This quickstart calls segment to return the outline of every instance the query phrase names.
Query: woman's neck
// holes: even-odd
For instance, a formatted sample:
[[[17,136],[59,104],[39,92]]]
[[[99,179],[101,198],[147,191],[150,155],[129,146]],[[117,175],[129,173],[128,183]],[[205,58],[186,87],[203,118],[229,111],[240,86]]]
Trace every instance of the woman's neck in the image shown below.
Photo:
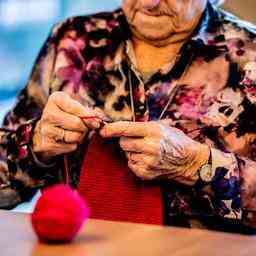
[[[151,73],[156,71],[166,64],[171,63],[176,57],[181,47],[184,43],[184,41],[173,42],[168,44],[159,46],[153,45],[136,37],[134,37],[132,41],[134,49],[137,65],[138,70],[142,73]]]

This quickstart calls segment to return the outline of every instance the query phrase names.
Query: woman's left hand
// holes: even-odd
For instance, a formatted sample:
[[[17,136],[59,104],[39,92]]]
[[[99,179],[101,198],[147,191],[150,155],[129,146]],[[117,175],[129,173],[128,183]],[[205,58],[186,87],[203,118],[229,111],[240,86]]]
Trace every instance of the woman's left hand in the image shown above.
[[[163,178],[172,179],[178,182],[188,185],[193,185],[198,178],[198,169],[208,161],[210,151],[208,146],[195,141],[190,138],[179,129],[169,126],[167,122],[135,122],[120,121],[115,123],[107,124],[100,131],[101,136],[108,138],[111,137],[120,137],[120,146],[126,153],[129,168],[139,177],[144,180],[151,180],[159,178]]]

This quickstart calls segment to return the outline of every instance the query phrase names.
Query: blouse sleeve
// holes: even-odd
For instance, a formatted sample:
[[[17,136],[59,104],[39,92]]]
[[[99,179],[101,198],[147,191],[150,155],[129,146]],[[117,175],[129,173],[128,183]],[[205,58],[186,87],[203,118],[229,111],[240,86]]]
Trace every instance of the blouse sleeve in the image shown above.
[[[222,210],[217,214],[229,219],[237,219],[247,226],[256,228],[256,162],[248,158],[239,156],[233,153],[229,153],[216,149],[211,148],[212,160],[212,169],[214,174],[210,184],[214,203],[217,211]]]
[[[43,166],[39,166],[33,156],[30,145],[34,128],[37,121],[40,117],[50,92],[50,86],[52,79],[53,69],[56,57],[56,51],[54,43],[54,34],[57,32],[55,27],[43,46],[35,63],[29,80],[27,84],[17,97],[15,105],[5,117],[0,132],[0,208],[10,209],[22,201],[29,199],[33,195],[37,188],[42,186],[46,181],[49,182],[56,177],[53,173],[59,172],[55,164],[48,166],[47,171]]]
[[[256,153],[255,147],[256,143],[256,122],[255,118],[256,114],[256,82],[252,78],[256,78],[256,63],[251,63],[250,61],[249,65],[245,65],[243,78],[239,85],[239,86],[244,98],[240,105],[241,111],[237,118],[234,130],[235,137],[233,143],[243,148],[243,152],[234,152],[227,150],[223,151],[218,149],[212,149],[212,167],[214,174],[211,184],[211,189],[213,193],[213,201],[218,205],[222,204],[221,210],[224,212],[218,213],[222,216],[235,219],[240,219],[243,224],[250,227],[256,228]],[[251,70],[246,70],[249,66]],[[255,70],[252,70],[253,66]]]

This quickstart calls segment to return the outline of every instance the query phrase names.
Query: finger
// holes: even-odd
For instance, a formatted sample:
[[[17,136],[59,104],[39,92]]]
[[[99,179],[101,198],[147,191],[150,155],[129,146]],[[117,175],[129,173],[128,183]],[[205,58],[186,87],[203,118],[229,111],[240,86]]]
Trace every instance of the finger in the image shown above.
[[[151,180],[155,178],[154,172],[149,171],[143,166],[139,164],[135,163],[129,161],[128,164],[128,166],[135,175],[143,180]]]
[[[45,144],[44,149],[45,147],[45,152],[47,152],[47,155],[51,157],[51,156],[55,156],[64,154],[72,152],[76,150],[77,150],[78,145],[76,144],[70,144],[62,143],[64,144],[58,143],[59,144],[52,142],[54,143],[49,143]]]
[[[128,160],[132,161],[133,163],[144,162],[143,160],[144,158],[144,154],[138,153],[130,153],[128,156]]]
[[[129,161],[133,162],[134,163],[138,162],[138,158],[140,162],[141,158],[140,157],[144,154],[139,153],[131,152],[126,151],[125,153],[126,157],[128,160]],[[138,155],[138,156],[136,159],[135,156],[136,156]]]
[[[67,93],[61,92],[55,92],[54,94],[49,97],[51,97],[51,101],[53,101],[60,110],[69,114],[77,117],[77,118],[85,116],[98,116],[100,112],[95,112],[94,110],[84,106],[78,101],[71,98]],[[101,118],[97,119],[88,119],[83,121],[86,125],[86,126],[92,129],[96,129],[100,127]]]
[[[148,135],[153,134],[151,135],[157,134],[157,130],[159,133],[159,128],[157,124],[154,122],[138,122],[118,121],[120,122],[109,123],[111,124],[106,124],[102,129],[100,133],[102,137],[120,137],[124,136],[129,137],[144,137]]]
[[[41,142],[40,146],[36,146],[38,147],[34,148],[34,152],[35,152],[41,155],[43,158],[47,158],[52,157],[66,153],[72,152],[76,150],[78,145],[76,144],[57,143],[56,142],[56,141],[48,137],[45,137]]]
[[[50,97],[50,98],[61,110],[70,114],[78,116],[82,116],[86,114],[87,112],[87,108],[80,103],[79,101],[72,99],[70,95],[64,92],[54,92]]]
[[[41,139],[46,139],[46,137],[47,137],[54,140],[57,143],[69,143],[74,144],[81,143],[84,137],[85,131],[84,133],[80,132],[70,131],[68,130],[63,130],[62,128],[51,126],[47,125],[49,126],[45,126],[41,127]]]
[[[75,131],[79,132],[83,132],[87,130],[87,128],[83,121],[78,117],[74,115],[68,113],[57,109],[51,111],[50,109],[46,111],[43,116],[42,119],[43,122],[52,124],[54,126],[60,127],[67,130]]]
[[[98,107],[96,107],[93,109],[96,116],[97,116],[102,120],[106,122],[111,122],[112,120],[107,116],[103,110]]]
[[[119,143],[121,148],[125,151],[133,152],[150,154],[155,155],[159,155],[160,153],[160,146],[158,142],[152,139],[141,138],[137,138],[121,137]]]
[[[147,169],[155,169],[155,165],[156,167],[159,161],[155,156],[146,154],[136,153],[131,153],[129,154],[128,155],[128,160],[134,163],[136,163],[142,165]]]
[[[101,118],[100,118],[96,115],[93,113],[87,112],[89,113],[83,116],[80,116],[80,118],[85,125],[85,126],[90,128],[93,129],[99,129],[102,123],[103,122]]]
[[[82,141],[84,137],[83,133],[79,132],[77,132],[65,130],[64,137],[64,142],[68,144],[80,144]]]

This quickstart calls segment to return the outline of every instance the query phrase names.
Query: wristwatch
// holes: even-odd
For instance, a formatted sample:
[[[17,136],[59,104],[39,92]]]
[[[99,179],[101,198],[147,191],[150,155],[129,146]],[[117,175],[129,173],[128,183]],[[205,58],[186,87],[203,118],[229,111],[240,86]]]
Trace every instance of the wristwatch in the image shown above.
[[[211,182],[213,177],[214,177],[214,173],[212,167],[212,160],[211,149],[210,152],[209,158],[206,164],[203,165],[199,168],[198,173],[199,178],[195,184],[196,188],[200,189],[207,185]]]
[[[205,164],[198,170],[199,178],[200,179],[205,182],[208,183],[212,180],[213,176],[212,165],[208,163],[206,164]]]

